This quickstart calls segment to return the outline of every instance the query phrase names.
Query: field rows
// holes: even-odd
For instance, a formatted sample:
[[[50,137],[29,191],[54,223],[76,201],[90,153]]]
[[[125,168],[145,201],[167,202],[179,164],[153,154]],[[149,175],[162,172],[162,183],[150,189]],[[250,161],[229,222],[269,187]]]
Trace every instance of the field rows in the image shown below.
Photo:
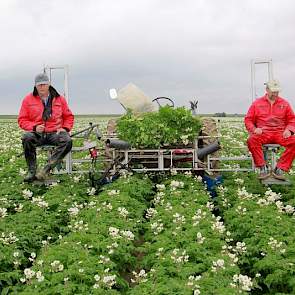
[[[270,189],[261,185],[253,173],[223,173],[224,183],[217,188],[217,198],[211,198],[201,178],[188,173],[184,175],[125,175],[107,186],[97,195],[84,175],[60,175],[61,183],[47,188],[25,184],[21,180],[25,171],[25,162],[21,154],[22,150],[20,142],[21,132],[13,122],[7,122],[0,127],[3,136],[0,141],[1,154],[0,159],[0,282],[1,294],[212,294],[295,294],[295,240],[294,233],[295,217],[294,184],[287,188],[274,186]],[[222,133],[222,155],[239,155],[244,153],[246,134],[241,122],[220,121],[219,126]],[[82,120],[75,125],[77,130],[87,126],[87,122]],[[106,122],[100,121],[101,126],[105,127]],[[241,149],[232,149],[233,145]],[[289,179],[295,180],[292,174]]]

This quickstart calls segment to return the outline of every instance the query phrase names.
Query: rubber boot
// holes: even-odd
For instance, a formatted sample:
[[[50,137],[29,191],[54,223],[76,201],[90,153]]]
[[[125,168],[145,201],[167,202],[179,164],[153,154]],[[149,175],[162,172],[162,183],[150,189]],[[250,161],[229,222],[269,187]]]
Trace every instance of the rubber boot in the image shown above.
[[[24,181],[25,182],[29,182],[27,183],[33,182],[36,178],[36,163],[35,161],[31,161],[29,164],[28,170],[28,174],[25,176]]]
[[[58,161],[54,160],[56,161],[51,161],[47,164],[45,165],[43,169],[39,171],[36,175],[36,178],[41,181],[43,181],[47,179],[50,171],[58,164]]]
[[[43,181],[47,179],[50,171],[51,169],[51,167],[48,163],[43,169],[39,171],[36,175],[37,180]]]
[[[273,177],[279,180],[285,181],[286,179],[285,174],[284,176],[284,171],[281,169],[276,167],[275,170],[274,169],[272,176],[273,174]]]
[[[261,168],[260,166],[259,172],[258,179],[263,180],[264,180],[272,175],[271,174],[269,171],[267,166],[262,166]]]

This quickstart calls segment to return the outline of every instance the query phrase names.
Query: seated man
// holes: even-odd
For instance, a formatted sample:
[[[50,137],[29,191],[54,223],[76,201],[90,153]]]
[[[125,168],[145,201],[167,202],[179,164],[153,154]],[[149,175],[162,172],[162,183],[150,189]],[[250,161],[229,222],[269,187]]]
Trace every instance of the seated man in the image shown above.
[[[51,169],[53,169],[57,164],[72,148],[72,141],[69,135],[69,131],[73,128],[74,117],[64,97],[59,95],[57,91],[51,86],[47,75],[42,73],[36,76],[34,90],[23,99],[18,118],[18,123],[21,128],[26,131],[23,135],[22,142],[25,156],[28,167],[28,174],[23,181],[31,182],[36,179],[40,180],[44,180]],[[40,172],[36,174],[37,165],[36,160],[36,146],[41,146],[44,145],[54,145],[58,147],[53,152],[47,164]]]
[[[280,86],[278,80],[272,80],[266,83],[266,94],[262,97],[255,100],[250,107],[245,118],[245,125],[250,135],[247,142],[249,150],[251,153],[255,164],[260,170],[259,179],[265,179],[270,176],[263,156],[262,145],[268,143],[279,144],[286,148],[278,162],[273,174],[276,179],[285,180],[284,172],[287,172],[291,168],[293,160],[295,157],[295,136],[293,136],[295,129],[295,115],[289,103],[284,99],[278,96],[280,90]]]

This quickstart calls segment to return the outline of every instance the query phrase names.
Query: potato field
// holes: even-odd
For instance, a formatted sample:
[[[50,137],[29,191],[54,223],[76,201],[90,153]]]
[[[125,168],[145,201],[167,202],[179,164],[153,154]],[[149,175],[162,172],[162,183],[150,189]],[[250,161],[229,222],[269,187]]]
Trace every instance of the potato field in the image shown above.
[[[294,171],[289,172],[290,186],[264,186],[258,181],[255,172],[221,172],[223,182],[215,188],[215,196],[210,195],[200,176],[187,172],[182,174],[177,172],[140,174],[127,171],[117,180],[103,186],[98,193],[90,184],[87,173],[59,174],[53,176],[60,181],[56,184],[45,186],[23,183],[26,167],[21,144],[22,131],[18,127],[15,119],[3,118],[0,123],[0,294],[74,294],[178,295],[284,294],[295,294],[295,178]],[[218,128],[222,135],[220,156],[244,155],[248,153],[245,144],[247,135],[241,118],[219,119]],[[106,128],[107,118],[77,118],[74,132],[87,127],[89,121],[99,123],[102,129]],[[223,162],[220,167],[240,167],[247,164],[242,162],[231,163]],[[47,160],[47,153],[38,151],[38,162],[40,166]],[[89,169],[89,164],[81,163],[76,168]],[[74,141],[74,145],[81,145],[81,140]],[[82,157],[86,159],[90,156],[85,153]]]

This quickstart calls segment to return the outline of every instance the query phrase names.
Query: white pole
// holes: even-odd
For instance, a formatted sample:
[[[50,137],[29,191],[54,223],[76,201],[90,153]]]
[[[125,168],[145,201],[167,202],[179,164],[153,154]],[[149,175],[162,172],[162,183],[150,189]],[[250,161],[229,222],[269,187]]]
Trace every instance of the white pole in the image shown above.
[[[266,64],[268,68],[268,78],[267,76],[268,81],[272,79],[273,79],[273,72],[272,59],[255,59],[251,60],[251,85],[252,99],[252,103],[257,96],[256,89],[256,75],[255,77],[256,69],[256,65],[264,65]]]
[[[67,65],[58,65],[54,66],[44,66],[44,72],[50,71],[49,72],[49,78],[51,83],[52,77],[52,71],[55,70],[63,70],[64,72],[64,96],[68,104],[69,100],[69,78],[68,80],[69,74],[69,66]]]

